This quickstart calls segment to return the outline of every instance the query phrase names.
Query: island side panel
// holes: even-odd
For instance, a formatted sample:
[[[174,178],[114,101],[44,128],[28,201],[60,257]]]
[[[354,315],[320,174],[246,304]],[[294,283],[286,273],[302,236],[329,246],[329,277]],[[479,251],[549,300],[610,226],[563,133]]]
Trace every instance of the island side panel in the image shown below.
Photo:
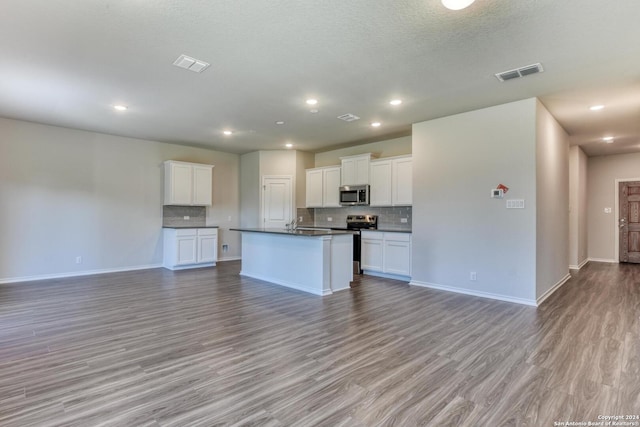
[[[291,236],[267,233],[242,232],[242,269],[240,274],[318,295],[326,295],[331,293],[330,284],[330,277],[325,277],[330,270],[325,267],[325,263],[330,263],[330,258],[324,259],[324,248],[327,237],[309,237]]]
[[[331,290],[334,292],[346,289],[350,289],[350,284],[353,280],[353,235],[338,235],[332,236],[331,245],[331,253],[330,257],[331,263]]]

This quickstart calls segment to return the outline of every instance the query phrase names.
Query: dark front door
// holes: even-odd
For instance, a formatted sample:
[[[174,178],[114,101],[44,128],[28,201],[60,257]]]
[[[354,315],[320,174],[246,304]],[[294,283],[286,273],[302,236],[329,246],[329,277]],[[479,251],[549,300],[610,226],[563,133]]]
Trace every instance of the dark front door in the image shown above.
[[[631,182],[619,182],[619,199],[620,203],[619,210],[619,262],[640,263],[640,182],[635,181]]]

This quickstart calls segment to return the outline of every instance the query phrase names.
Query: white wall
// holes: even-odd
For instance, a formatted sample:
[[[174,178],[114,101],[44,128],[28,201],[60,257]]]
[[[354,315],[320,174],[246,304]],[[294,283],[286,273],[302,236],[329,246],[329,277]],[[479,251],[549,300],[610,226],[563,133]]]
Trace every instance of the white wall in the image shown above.
[[[341,165],[340,157],[368,153],[372,153],[380,158],[389,157],[408,154],[412,154],[412,136],[397,138],[344,148],[317,153],[315,155],[315,167],[332,166]]]
[[[207,223],[221,226],[219,244],[228,244],[230,248],[227,257],[239,257],[239,236],[227,228],[237,225],[239,214],[238,188],[239,170],[239,157],[234,154],[108,135],[0,118],[0,281],[33,277],[75,274],[88,271],[131,268],[162,264],[162,163],[169,159],[214,164],[213,207],[207,210]],[[76,256],[82,256],[82,264],[75,264]]]
[[[444,288],[532,304],[536,296],[536,99],[528,99],[521,101],[419,123],[413,125],[413,250],[413,283]],[[510,188],[506,198],[525,199],[526,209],[505,209],[505,200],[490,199],[490,193],[500,182]],[[470,281],[470,271],[477,271],[477,281]]]
[[[293,207],[305,207],[305,186],[306,176],[304,170],[313,167],[313,154],[299,152],[295,150],[273,150],[271,151],[258,151],[245,154],[241,156],[240,176],[241,190],[241,222],[242,227],[250,228],[261,227],[261,200],[262,194],[260,190],[262,183],[262,177],[266,175],[272,175],[291,176],[294,196]]]
[[[616,188],[615,179],[627,180],[634,179],[640,180],[640,153],[590,157],[587,175],[587,199],[588,213],[587,217],[588,227],[588,256],[590,260],[617,262],[615,254],[615,239],[618,228],[615,212],[618,208],[615,202]],[[604,213],[604,207],[612,207],[612,213]]]
[[[536,290],[536,298],[541,298],[557,284],[561,284],[568,279],[569,271],[569,156],[568,135],[555,119],[538,100],[536,106],[536,236],[537,243]]]
[[[241,227],[246,228],[254,228],[259,227],[260,221],[260,187],[261,183],[260,172],[260,151],[242,154],[240,162],[240,210],[241,208],[240,223]]]
[[[569,262],[570,268],[577,269],[588,260],[587,234],[587,170],[588,158],[582,149],[578,146],[574,146],[570,148],[569,158],[570,184],[569,194],[570,198],[569,229]]]

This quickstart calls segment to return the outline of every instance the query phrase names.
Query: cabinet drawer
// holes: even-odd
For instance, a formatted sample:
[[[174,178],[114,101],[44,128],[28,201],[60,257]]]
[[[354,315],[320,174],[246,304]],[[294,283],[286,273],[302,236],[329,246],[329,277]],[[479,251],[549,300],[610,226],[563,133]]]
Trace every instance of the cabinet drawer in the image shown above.
[[[409,233],[404,233],[385,232],[384,237],[386,241],[391,241],[410,242],[411,240],[411,234]]]
[[[213,236],[217,235],[217,232],[218,230],[214,228],[208,228],[206,229],[198,229],[197,232],[198,236]]]
[[[383,240],[383,238],[385,233],[383,232],[369,231],[361,231],[361,238],[363,239],[376,240]]]
[[[177,237],[190,236],[196,236],[197,234],[197,229],[193,228],[195,229],[176,229],[176,235]]]

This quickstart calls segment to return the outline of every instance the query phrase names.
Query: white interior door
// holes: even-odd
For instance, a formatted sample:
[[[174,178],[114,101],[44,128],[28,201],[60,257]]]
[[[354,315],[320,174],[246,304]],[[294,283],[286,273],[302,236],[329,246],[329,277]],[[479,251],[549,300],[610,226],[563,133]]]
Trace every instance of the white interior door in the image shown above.
[[[263,228],[285,228],[285,225],[291,221],[293,208],[292,191],[292,178],[289,176],[263,176],[262,183],[263,190],[262,205]]]

